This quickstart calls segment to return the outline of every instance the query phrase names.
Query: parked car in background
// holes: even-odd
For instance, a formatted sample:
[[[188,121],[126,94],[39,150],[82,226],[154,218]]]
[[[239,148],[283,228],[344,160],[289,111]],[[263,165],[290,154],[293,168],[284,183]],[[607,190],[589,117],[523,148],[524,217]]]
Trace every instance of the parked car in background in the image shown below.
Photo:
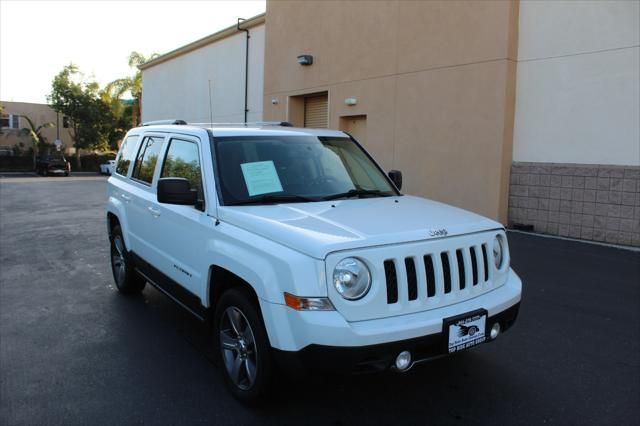
[[[111,175],[112,175],[115,169],[115,160],[108,160],[106,163],[100,164],[100,174]]]
[[[58,153],[56,154],[39,157],[36,162],[36,172],[42,176],[55,175],[60,175],[69,176],[71,173],[71,168],[70,164],[66,159],[62,153]]]

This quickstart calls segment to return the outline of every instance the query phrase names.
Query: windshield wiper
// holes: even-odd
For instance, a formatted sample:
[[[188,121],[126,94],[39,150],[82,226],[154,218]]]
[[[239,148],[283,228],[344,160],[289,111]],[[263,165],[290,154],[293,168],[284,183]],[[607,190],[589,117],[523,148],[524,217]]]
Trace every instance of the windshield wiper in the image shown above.
[[[361,188],[355,188],[357,189],[352,189],[346,192],[329,195],[322,198],[323,201],[335,200],[341,198],[357,197],[370,196],[385,196],[383,197],[394,195],[388,192],[383,192],[377,189],[373,190],[369,190]]]
[[[233,205],[241,205],[262,204],[281,203],[304,202],[313,202],[318,200],[315,199],[298,195],[271,194],[267,194],[244,200],[231,202],[225,204],[230,206]]]

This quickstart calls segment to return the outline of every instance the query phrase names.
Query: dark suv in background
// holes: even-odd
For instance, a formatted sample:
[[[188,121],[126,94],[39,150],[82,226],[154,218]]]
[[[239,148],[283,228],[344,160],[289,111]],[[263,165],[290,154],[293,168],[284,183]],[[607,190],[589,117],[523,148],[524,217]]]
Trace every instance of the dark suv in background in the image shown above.
[[[69,176],[71,172],[71,168],[70,164],[63,155],[61,153],[57,154],[39,157],[36,163],[36,172],[42,176],[55,175],[60,175]]]

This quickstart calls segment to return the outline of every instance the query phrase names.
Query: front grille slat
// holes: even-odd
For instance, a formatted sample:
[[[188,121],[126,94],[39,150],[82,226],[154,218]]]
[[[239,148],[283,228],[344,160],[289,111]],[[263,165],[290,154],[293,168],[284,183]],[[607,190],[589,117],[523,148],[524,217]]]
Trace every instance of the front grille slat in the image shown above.
[[[447,294],[451,292],[451,268],[449,260],[448,252],[442,252],[440,255],[442,266],[443,277],[444,285],[444,293]]]
[[[476,249],[474,246],[470,247],[470,255],[472,270],[472,285],[475,286],[478,284],[478,271],[477,254]]]
[[[427,297],[434,297],[436,293],[436,282],[434,266],[433,260],[431,255],[425,255],[423,258],[425,268],[427,284]]]
[[[458,274],[459,289],[464,289],[466,285],[466,279],[464,261],[462,249],[458,249],[457,251],[456,249],[456,255]]]
[[[418,295],[417,280],[416,268],[415,263],[413,258],[408,257],[404,259],[407,279],[408,300],[416,300]]]
[[[482,255],[483,259],[484,275],[484,282],[487,282],[489,279],[488,257],[487,248],[487,244],[482,244]]]
[[[397,273],[395,264],[393,260],[388,260],[384,262],[385,277],[386,281],[387,295],[387,303],[389,304],[398,303],[398,286]]]

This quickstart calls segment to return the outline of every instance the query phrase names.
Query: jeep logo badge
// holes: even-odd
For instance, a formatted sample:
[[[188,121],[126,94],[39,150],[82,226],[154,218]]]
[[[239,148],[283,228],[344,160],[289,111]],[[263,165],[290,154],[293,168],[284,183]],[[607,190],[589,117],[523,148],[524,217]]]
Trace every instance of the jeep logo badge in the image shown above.
[[[448,233],[446,229],[433,229],[429,231],[429,235],[432,237],[443,237],[448,235]]]

